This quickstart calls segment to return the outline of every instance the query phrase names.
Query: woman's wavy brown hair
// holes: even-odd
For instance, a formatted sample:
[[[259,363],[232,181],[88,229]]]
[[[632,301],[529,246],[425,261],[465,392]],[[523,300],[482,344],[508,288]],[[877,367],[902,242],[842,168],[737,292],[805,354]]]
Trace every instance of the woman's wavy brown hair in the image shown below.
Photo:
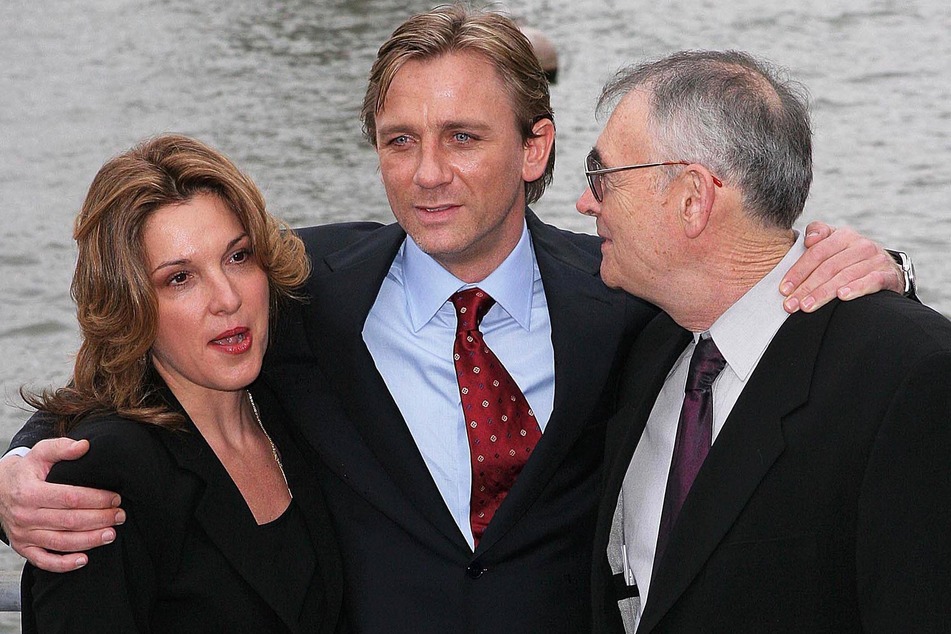
[[[95,176],[73,227],[79,253],[70,291],[76,306],[82,342],[78,352],[71,381],[65,387],[36,394],[20,393],[31,406],[57,416],[59,432],[65,432],[88,414],[114,411],[130,419],[174,428],[184,423],[183,417],[150,397],[146,375],[150,369],[149,352],[157,333],[157,298],[147,270],[142,235],[147,219],[159,208],[185,203],[200,193],[218,196],[235,215],[248,235],[252,248],[269,281],[271,317],[282,300],[291,298],[308,277],[311,268],[300,239],[266,210],[264,198],[254,183],[221,153],[194,139],[179,135],[164,135],[148,139],[107,162]]]

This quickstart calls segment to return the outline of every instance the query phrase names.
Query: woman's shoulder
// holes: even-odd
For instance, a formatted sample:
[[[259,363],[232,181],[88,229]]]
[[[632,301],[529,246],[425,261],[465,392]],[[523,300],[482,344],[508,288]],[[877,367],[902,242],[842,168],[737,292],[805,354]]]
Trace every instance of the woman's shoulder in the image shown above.
[[[88,417],[73,428],[67,435],[72,438],[90,440],[90,450],[88,455],[122,463],[125,456],[133,455],[136,463],[148,460],[162,461],[169,458],[165,443],[176,434],[186,433],[126,418],[114,413],[110,414],[95,415]]]
[[[171,438],[170,434],[183,433],[125,418],[117,414],[103,414],[87,417],[67,433],[70,438],[88,440],[90,445],[86,454],[76,460],[59,462],[50,470],[49,481],[117,490],[130,488],[139,482],[156,484],[164,479],[160,475],[170,472],[174,462],[162,437]]]
[[[121,439],[125,442],[149,443],[154,434],[151,428],[156,426],[134,420],[124,417],[117,413],[94,413],[85,417],[69,430],[68,436],[77,439],[88,439],[99,438],[111,440]]]

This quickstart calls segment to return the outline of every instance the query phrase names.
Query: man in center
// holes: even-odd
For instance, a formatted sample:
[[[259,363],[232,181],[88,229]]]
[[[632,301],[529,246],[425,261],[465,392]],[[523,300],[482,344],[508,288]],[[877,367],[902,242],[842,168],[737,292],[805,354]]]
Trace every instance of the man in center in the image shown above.
[[[442,10],[410,19],[384,44],[373,67],[363,112],[366,134],[377,150],[387,196],[398,225],[352,224],[301,231],[309,252],[316,255],[299,336],[278,336],[279,341],[310,344],[279,356],[267,376],[290,410],[301,414],[299,427],[333,473],[323,478],[345,559],[346,600],[357,631],[574,632],[588,629],[588,571],[595,490],[600,471],[604,423],[610,412],[618,354],[657,311],[650,304],[604,287],[599,278],[598,238],[571,234],[542,223],[525,205],[538,199],[551,177],[554,132],[547,92],[528,44],[505,18],[488,13],[460,28],[461,14]],[[341,400],[347,424],[328,426],[311,413],[320,406],[312,373],[299,367],[320,367]],[[467,396],[483,382],[491,393],[472,402]],[[500,399],[513,405],[532,403],[509,412],[495,409]],[[480,335],[485,339],[471,350],[458,349]],[[486,347],[497,360],[484,360]]]

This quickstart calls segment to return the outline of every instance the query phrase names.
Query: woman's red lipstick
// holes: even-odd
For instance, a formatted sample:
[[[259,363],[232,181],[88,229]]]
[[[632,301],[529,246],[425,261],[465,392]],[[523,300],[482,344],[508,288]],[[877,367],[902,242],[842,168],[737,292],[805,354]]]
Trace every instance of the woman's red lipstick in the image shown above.
[[[253,338],[250,329],[246,327],[239,327],[225,331],[214,338],[209,344],[223,352],[230,354],[241,354],[248,351],[251,347]]]

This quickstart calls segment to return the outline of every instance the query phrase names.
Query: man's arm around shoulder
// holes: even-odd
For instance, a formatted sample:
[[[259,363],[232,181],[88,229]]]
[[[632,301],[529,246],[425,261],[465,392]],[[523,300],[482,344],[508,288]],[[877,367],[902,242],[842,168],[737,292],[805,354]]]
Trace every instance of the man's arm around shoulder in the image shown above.
[[[9,455],[0,460],[0,523],[13,549],[39,568],[53,572],[65,572],[85,565],[89,559],[82,551],[113,542],[115,538],[114,526],[125,522],[125,513],[119,506],[121,502],[119,495],[108,491],[46,482],[49,471],[58,461],[79,459],[89,450],[89,441],[66,438],[48,438],[38,442],[26,456]],[[39,415],[35,415],[14,438],[13,446],[25,433],[35,441],[37,425],[45,425],[49,435],[53,430],[48,424],[36,421]]]

